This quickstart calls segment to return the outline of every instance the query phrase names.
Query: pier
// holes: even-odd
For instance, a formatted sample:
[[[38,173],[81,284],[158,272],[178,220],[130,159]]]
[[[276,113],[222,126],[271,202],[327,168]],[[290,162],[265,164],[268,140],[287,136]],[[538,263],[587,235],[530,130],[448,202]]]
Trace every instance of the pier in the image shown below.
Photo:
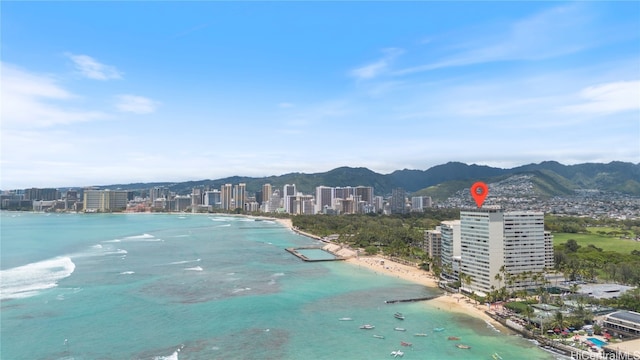
[[[331,252],[327,251],[322,247],[313,246],[309,246],[310,247],[287,248],[285,250],[290,253],[302,260],[306,262],[312,262],[333,261],[341,261],[346,259],[336,255]],[[306,256],[298,252],[298,250],[320,250],[325,251],[335,256],[331,259],[310,259]]]

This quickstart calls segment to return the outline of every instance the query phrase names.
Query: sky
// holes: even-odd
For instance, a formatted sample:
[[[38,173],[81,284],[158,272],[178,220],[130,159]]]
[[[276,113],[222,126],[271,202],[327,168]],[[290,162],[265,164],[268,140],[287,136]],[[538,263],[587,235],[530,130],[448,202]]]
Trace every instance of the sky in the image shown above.
[[[452,161],[506,168],[552,160],[568,165],[589,162],[640,162],[640,2],[625,2],[419,2],[294,2],[31,2],[3,1],[0,13],[1,157],[0,190],[36,187],[74,187],[142,182],[172,182],[241,176],[262,177],[296,172],[321,173],[341,166],[364,167],[383,174],[403,169],[425,169]]]

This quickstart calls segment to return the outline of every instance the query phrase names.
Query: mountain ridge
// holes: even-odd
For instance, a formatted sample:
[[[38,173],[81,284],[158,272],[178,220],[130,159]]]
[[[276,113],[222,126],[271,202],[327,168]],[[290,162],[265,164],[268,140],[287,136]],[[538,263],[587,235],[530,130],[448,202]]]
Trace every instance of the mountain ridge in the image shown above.
[[[628,162],[613,161],[608,163],[588,163],[569,165],[564,165],[556,161],[545,161],[537,164],[533,163],[508,169],[458,162],[450,162],[432,167],[426,170],[405,169],[386,174],[379,174],[367,168],[342,166],[328,171],[309,174],[298,172],[262,177],[232,176],[213,180],[209,179],[180,182],[164,182],[117,184],[98,187],[103,188],[145,191],[154,186],[165,186],[179,194],[189,194],[194,187],[207,186],[218,190],[222,184],[246,183],[247,191],[251,193],[259,191],[264,183],[270,183],[274,189],[289,184],[295,184],[298,191],[309,194],[315,193],[315,188],[320,185],[336,187],[343,186],[372,186],[377,195],[390,195],[392,188],[402,188],[409,193],[428,194],[427,189],[435,186],[452,188],[469,186],[473,181],[498,181],[512,175],[529,174],[533,176],[535,185],[539,188],[538,195],[545,196],[567,195],[578,189],[591,189],[618,192],[633,195],[640,195],[640,163],[636,164]]]

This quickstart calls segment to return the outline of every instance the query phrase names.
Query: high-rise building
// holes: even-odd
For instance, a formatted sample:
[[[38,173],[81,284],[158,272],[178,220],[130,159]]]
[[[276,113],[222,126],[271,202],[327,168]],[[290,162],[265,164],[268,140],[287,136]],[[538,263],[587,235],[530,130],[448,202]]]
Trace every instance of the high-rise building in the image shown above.
[[[295,207],[295,197],[297,193],[295,184],[285,184],[283,187],[283,193],[282,197],[284,200],[284,204],[285,212],[290,213],[294,213]]]
[[[390,199],[390,209],[392,214],[406,214],[406,196],[404,188],[393,188],[392,191],[392,195]]]
[[[461,220],[453,220],[451,221],[443,221],[440,226],[441,238],[441,255],[442,277],[445,279],[455,281],[459,280],[460,263],[461,257],[460,221]]]
[[[549,231],[545,231],[544,233],[545,241],[545,269],[549,270],[554,268],[555,264],[554,254],[553,247],[553,236]]]
[[[24,190],[24,200],[42,200],[47,201],[58,200],[60,196],[59,190],[52,188],[32,188]]]
[[[324,186],[317,186],[316,189],[316,193],[315,202],[316,206],[315,213],[326,213],[328,209],[334,209],[335,189],[336,188]]]
[[[84,196],[83,203],[83,210],[86,212],[104,212],[121,211],[126,209],[128,201],[129,193],[128,191],[114,190],[85,190],[83,196]]]
[[[261,205],[264,203],[268,203],[270,200],[273,192],[271,184],[266,183],[268,184],[263,184],[262,189],[262,197],[261,201],[259,201]]]
[[[234,186],[233,191],[233,197],[235,204],[234,209],[239,208],[244,209],[244,205],[246,201],[247,196],[246,191],[246,184],[244,183],[238,183],[240,184]]]
[[[460,272],[469,277],[470,283],[461,278],[463,287],[468,290],[486,294],[505,285],[503,274],[514,276],[523,273],[542,273],[545,268],[545,261],[549,258],[545,247],[544,216],[542,212],[528,212],[524,211],[504,212],[496,207],[485,207],[477,209],[461,211],[460,215],[461,263]],[[511,289],[526,288],[530,283],[523,282],[511,284]]]
[[[423,197],[421,196],[416,196],[411,198],[411,212],[422,212],[423,210],[424,205],[423,204]]]
[[[374,188],[369,186],[357,186],[355,189],[355,194],[356,196],[360,196],[360,200],[365,202],[366,204],[371,205],[374,203]]]
[[[204,201],[204,205],[210,206],[213,208],[219,208],[221,205],[221,193],[219,190],[215,189],[214,190],[205,192]]]
[[[441,252],[442,246],[441,227],[437,226],[435,230],[428,230],[424,232],[424,242],[423,249],[428,255],[437,265],[441,265],[442,251]]]
[[[233,201],[232,192],[232,185],[230,184],[225,184],[221,186],[220,192],[221,202],[221,206],[223,210],[233,210],[233,206],[232,199]]]

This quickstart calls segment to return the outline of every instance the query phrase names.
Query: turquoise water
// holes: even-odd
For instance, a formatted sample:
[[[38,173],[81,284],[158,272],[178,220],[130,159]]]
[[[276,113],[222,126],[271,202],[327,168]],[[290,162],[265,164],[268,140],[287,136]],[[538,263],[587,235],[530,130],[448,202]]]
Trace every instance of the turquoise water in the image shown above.
[[[607,344],[607,343],[597,338],[590,337],[586,339],[590,341],[599,348]]]
[[[505,359],[552,359],[557,357],[518,337],[497,332],[482,321],[463,315],[447,313],[431,306],[428,302],[385,304],[385,300],[430,296],[440,291],[382,275],[342,262],[304,262],[286,252],[284,248],[320,245],[317,241],[296,234],[272,221],[254,221],[248,218],[199,215],[135,214],[130,215],[2,213],[1,219],[0,326],[0,355],[2,359],[361,359],[390,358],[391,351],[403,350],[405,359],[489,359],[496,351]],[[375,330],[359,330],[361,324],[374,324]],[[402,312],[407,320],[394,319],[394,312]],[[457,349],[455,343],[469,344],[471,349]],[[459,342],[445,340],[452,335],[462,338]],[[412,347],[401,347],[400,341],[412,342]],[[398,325],[407,328],[406,332],[393,331]],[[414,333],[427,333],[427,337],[415,337]],[[446,328],[441,332],[433,332],[438,327]],[[354,321],[339,321],[348,316]]]

